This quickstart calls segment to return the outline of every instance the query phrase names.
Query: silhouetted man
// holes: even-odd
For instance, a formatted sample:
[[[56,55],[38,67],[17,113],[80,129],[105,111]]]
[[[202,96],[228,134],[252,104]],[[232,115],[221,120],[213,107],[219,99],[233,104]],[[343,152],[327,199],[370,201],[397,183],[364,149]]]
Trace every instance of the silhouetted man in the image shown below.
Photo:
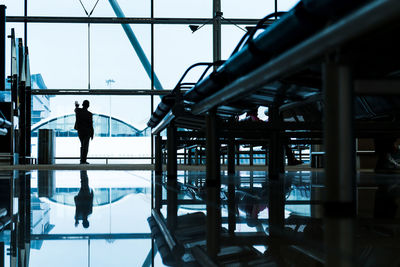
[[[74,129],[78,131],[78,135],[81,143],[80,158],[80,164],[88,164],[87,157],[90,137],[92,140],[94,132],[93,125],[93,117],[92,113],[88,111],[89,104],[89,100],[84,100],[82,105],[83,107],[79,109],[79,105],[77,101],[75,103],[75,108],[76,120]]]
[[[75,207],[76,205],[75,220],[75,226],[78,226],[79,222],[79,220],[82,220],[82,224],[84,228],[88,228],[89,226],[88,216],[92,213],[93,203],[93,192],[89,187],[88,180],[87,171],[82,171],[80,172],[81,178],[81,187],[78,194],[74,197]]]

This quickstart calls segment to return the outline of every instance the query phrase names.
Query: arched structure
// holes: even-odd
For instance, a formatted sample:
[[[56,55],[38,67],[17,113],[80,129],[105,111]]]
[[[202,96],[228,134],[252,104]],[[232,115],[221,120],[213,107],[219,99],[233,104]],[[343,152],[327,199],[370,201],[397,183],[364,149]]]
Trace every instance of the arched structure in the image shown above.
[[[94,130],[95,136],[106,137],[123,137],[142,136],[146,136],[148,131],[144,130],[139,130],[133,126],[119,119],[102,114],[93,114],[93,118]],[[44,120],[32,126],[31,132],[33,137],[37,135],[39,129],[51,129],[55,130],[56,137],[76,137],[78,131],[74,130],[75,118],[75,114],[69,114],[67,115],[61,116]]]

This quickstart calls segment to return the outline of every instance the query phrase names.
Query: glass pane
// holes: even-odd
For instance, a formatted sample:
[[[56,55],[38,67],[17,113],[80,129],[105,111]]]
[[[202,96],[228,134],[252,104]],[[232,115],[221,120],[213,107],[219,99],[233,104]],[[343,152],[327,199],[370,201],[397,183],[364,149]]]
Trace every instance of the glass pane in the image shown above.
[[[275,0],[252,0],[248,1],[234,0],[221,0],[221,7],[224,17],[229,18],[251,18],[260,19],[271,13],[275,12]],[[300,0],[278,0],[278,11],[287,11],[291,9]]]
[[[28,29],[29,45],[31,74],[40,74],[48,88],[53,89],[87,89],[88,85],[88,71],[87,64],[88,60],[87,37],[87,25],[79,24],[30,24]]]
[[[193,34],[187,25],[155,25],[155,71],[164,88],[169,89],[173,89],[187,68],[196,63],[201,62],[212,62],[212,27],[208,25],[203,27],[194,33]]]
[[[154,0],[154,17],[187,18],[212,18],[212,1],[206,1],[184,0],[172,0],[168,1],[162,0]]]
[[[246,32],[233,25],[223,25],[222,28],[222,46],[221,50],[222,54],[221,56],[224,60],[228,59],[237,45],[241,39],[246,33]],[[240,25],[241,28],[245,29],[245,25]]]
[[[147,122],[150,117],[150,96],[53,96],[49,99],[49,103],[41,103],[33,106],[33,114],[39,113],[44,116],[34,118],[38,122],[32,126],[32,156],[36,158],[38,149],[37,144],[38,141],[37,134],[38,129],[54,129],[56,137],[55,157],[79,157],[80,142],[74,127],[75,122],[74,105],[75,100],[81,103],[86,99],[91,103],[89,109],[93,114],[95,138],[90,141],[89,150],[89,157],[102,159],[101,163],[105,162],[104,158],[109,157],[122,157],[126,158],[139,157],[150,157],[151,153],[151,142],[150,133],[147,127]],[[40,113],[40,110],[49,110],[49,114]]]
[[[221,0],[221,7],[224,17],[229,18],[251,18],[260,19],[265,16],[269,14],[274,12],[275,8],[274,4],[274,0],[252,0],[248,1],[234,0]]]
[[[91,16],[96,17],[116,17],[112,7],[109,1],[99,1],[95,7],[97,0],[82,0],[83,8],[79,1],[63,0],[51,1],[53,0],[29,0],[29,7],[28,14],[31,16],[80,16],[84,17],[95,8]],[[120,8],[126,17],[139,17],[150,16],[150,1],[130,0],[121,0],[115,1],[119,4]],[[83,10],[86,9],[87,13]]]
[[[0,4],[2,5],[6,5],[6,16],[23,16],[24,14],[24,0],[14,0],[12,1],[6,1],[6,3],[2,3],[5,1],[1,1]]]
[[[145,59],[139,59],[137,52],[129,40],[121,25],[91,25],[91,88],[98,89],[150,89],[151,85],[151,81],[143,66],[142,60],[151,62],[150,41],[150,26],[146,25],[129,25],[136,38],[138,43],[134,41],[136,46],[138,44],[145,54]],[[87,44],[81,44],[84,46]]]

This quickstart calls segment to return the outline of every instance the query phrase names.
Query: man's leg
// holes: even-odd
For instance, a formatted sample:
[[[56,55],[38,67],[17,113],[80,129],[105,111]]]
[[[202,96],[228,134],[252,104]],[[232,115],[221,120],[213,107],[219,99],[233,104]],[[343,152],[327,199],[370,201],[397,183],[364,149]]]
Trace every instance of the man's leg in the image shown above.
[[[87,158],[89,143],[90,138],[89,136],[85,136],[81,139],[83,139],[82,146],[82,152],[81,163],[85,163],[87,162]]]
[[[80,151],[80,163],[83,163],[84,162],[83,157],[83,152],[84,140],[84,136],[82,136],[82,135],[78,133],[78,136],[81,144]]]

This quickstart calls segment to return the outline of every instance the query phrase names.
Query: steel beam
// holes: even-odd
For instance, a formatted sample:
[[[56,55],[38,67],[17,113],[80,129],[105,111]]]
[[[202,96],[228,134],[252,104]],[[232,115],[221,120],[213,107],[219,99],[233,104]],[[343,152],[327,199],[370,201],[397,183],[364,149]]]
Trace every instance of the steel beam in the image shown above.
[[[24,23],[25,21],[29,23],[62,23],[103,24],[171,24],[175,25],[198,24],[211,24],[213,23],[212,19],[208,18],[156,18],[134,17],[115,18],[113,17],[62,17],[40,16],[30,16],[26,17],[22,16],[7,16],[7,22],[18,23]],[[225,20],[221,20],[221,24],[226,24],[231,25],[232,23],[240,25],[254,25],[258,23],[259,19],[244,19],[230,18],[229,21]],[[272,20],[267,22],[267,24],[271,24],[275,21]]]

